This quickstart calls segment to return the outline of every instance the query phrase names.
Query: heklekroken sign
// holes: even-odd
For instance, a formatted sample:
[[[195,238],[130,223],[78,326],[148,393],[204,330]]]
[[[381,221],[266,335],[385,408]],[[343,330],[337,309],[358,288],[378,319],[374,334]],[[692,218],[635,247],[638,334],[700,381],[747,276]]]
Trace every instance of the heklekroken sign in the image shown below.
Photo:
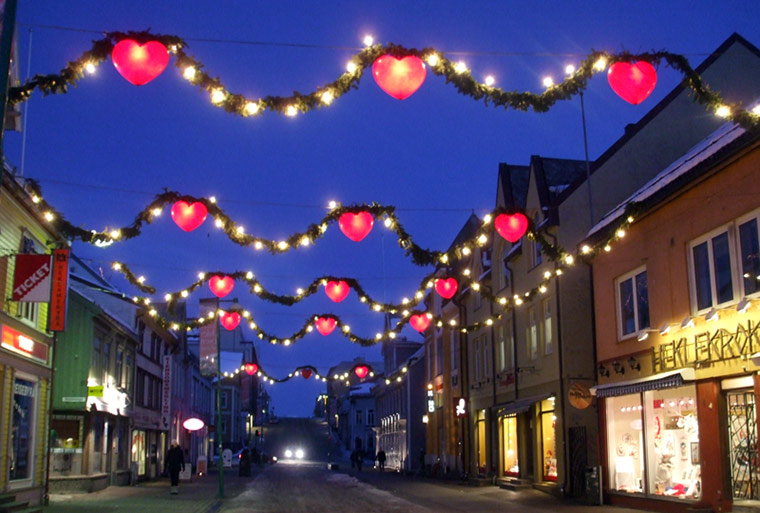
[[[28,302],[48,302],[50,299],[51,285],[51,255],[18,254],[15,259],[14,281],[12,299],[13,301]]]

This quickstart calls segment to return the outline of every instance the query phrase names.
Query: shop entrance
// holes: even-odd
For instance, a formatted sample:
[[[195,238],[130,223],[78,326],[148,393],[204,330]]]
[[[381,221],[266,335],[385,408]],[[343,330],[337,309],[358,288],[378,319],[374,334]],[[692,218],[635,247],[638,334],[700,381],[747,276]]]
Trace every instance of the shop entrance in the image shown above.
[[[757,438],[755,402],[753,390],[741,390],[727,393],[730,458],[733,499],[750,500],[760,498],[760,477],[758,473]]]

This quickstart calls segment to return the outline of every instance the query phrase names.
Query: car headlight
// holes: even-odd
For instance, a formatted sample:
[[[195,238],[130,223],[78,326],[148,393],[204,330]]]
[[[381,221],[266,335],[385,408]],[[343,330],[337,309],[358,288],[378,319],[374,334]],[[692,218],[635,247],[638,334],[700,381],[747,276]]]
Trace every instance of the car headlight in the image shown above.
[[[288,458],[292,458],[293,456],[293,452],[289,449],[285,451],[285,457]]]
[[[301,449],[297,449],[295,454],[297,459],[303,459],[304,457],[304,451]]]

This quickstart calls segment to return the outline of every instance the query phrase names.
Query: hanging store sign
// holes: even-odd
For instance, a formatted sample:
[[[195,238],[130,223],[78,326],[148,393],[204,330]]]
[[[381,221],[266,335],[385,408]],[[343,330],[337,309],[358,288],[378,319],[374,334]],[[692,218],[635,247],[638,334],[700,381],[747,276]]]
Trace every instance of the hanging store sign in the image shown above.
[[[15,259],[14,281],[13,285],[12,300],[23,302],[48,302],[50,298],[51,272],[51,255],[23,254],[18,254]]]
[[[467,406],[466,399],[462,397],[454,397],[454,409],[455,417],[458,418],[467,417]]]
[[[47,363],[48,359],[48,346],[42,342],[36,341],[7,326],[3,325],[0,337],[0,344],[3,348],[42,363]]]
[[[760,350],[760,322],[748,320],[743,324],[737,324],[736,328],[732,331],[722,328],[704,331],[696,334],[690,339],[685,337],[662,344],[652,348],[652,364],[654,373],[686,367],[694,367],[743,357],[747,358]]]
[[[53,251],[52,270],[52,283],[49,310],[49,331],[65,331],[66,323],[68,282],[69,270],[69,260],[70,250],[66,249],[61,249]]]
[[[161,418],[161,430],[167,430],[170,428],[171,416],[171,380],[172,376],[171,355],[164,355],[162,393]]]
[[[435,405],[434,392],[432,389],[428,389],[427,392],[427,410],[430,414],[435,412]]]

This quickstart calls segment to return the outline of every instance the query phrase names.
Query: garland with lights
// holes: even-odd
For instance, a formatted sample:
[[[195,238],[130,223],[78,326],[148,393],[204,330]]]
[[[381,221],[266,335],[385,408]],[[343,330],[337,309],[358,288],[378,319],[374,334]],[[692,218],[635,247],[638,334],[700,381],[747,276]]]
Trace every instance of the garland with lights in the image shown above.
[[[560,83],[548,83],[544,93],[508,91],[493,86],[490,80],[482,83],[474,79],[464,63],[451,61],[443,57],[443,53],[433,48],[415,49],[393,44],[371,44],[352,57],[345,71],[334,81],[324,85],[307,94],[295,93],[290,97],[271,96],[255,99],[230,92],[218,78],[213,78],[205,71],[203,63],[185,53],[186,43],[178,36],[129,31],[106,33],[103,39],[97,41],[77,59],[68,63],[58,74],[36,75],[22,85],[9,89],[8,101],[11,105],[26,101],[34,90],[39,90],[43,95],[67,93],[69,85],[76,85],[86,71],[92,71],[111,55],[119,73],[136,85],[144,84],[162,72],[170,54],[175,56],[175,65],[189,82],[210,95],[212,103],[230,113],[246,117],[258,115],[267,110],[291,116],[329,105],[336,99],[358,86],[365,70],[372,65],[376,75],[394,72],[382,67],[378,70],[381,59],[392,60],[415,58],[421,63],[424,59],[434,74],[441,76],[461,94],[507,110],[546,112],[559,100],[567,100],[585,90],[594,73],[599,73],[618,63],[635,64],[643,62],[656,66],[663,63],[684,75],[683,85],[691,90],[696,101],[715,113],[748,129],[756,128],[760,123],[760,113],[743,109],[739,104],[727,104],[719,93],[712,91],[683,55],[662,51],[640,53],[593,51]],[[149,72],[149,77],[142,76],[144,70],[129,70],[128,51],[136,46],[138,50],[157,44],[163,45],[163,53],[151,49],[160,61]],[[416,90],[424,79],[424,67],[411,92],[392,92],[382,81],[377,83],[391,95],[403,99]],[[116,53],[124,43],[131,43],[132,47]],[[412,65],[404,62],[405,73]],[[130,72],[136,74],[138,78],[127,76]],[[626,100],[636,104],[641,100]],[[621,94],[612,82],[615,92]]]

